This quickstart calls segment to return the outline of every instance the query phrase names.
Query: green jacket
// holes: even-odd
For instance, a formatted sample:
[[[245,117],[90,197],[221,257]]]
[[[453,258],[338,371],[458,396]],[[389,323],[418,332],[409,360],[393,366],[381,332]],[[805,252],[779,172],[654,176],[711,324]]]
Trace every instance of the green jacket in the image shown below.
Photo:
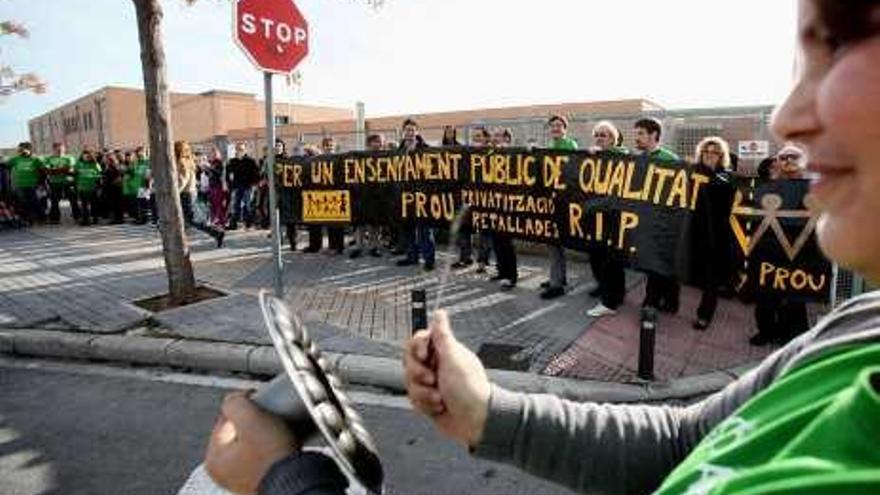
[[[96,188],[102,176],[102,170],[100,165],[96,161],[86,162],[79,160],[75,166],[75,183],[78,192],[93,192]]]
[[[665,163],[672,162],[677,162],[681,160],[677,154],[670,150],[664,147],[660,146],[653,151],[649,154],[649,158],[651,162],[661,162]]]
[[[70,185],[74,184],[73,171],[75,164],[75,160],[72,156],[66,155],[56,156],[58,155],[52,155],[44,158],[46,169],[49,171],[48,180],[51,185]],[[57,169],[58,173],[51,173]],[[68,169],[67,172],[63,172],[64,169]]]
[[[556,139],[552,140],[549,147],[555,150],[577,150],[578,146],[577,141],[571,138],[565,137],[564,138]]]
[[[149,171],[149,164],[145,161],[140,161],[127,166],[124,174],[123,185],[123,194],[126,196],[136,196],[139,189],[145,187],[146,183],[146,177]]]
[[[27,157],[19,155],[10,159],[7,164],[11,174],[13,187],[17,189],[36,187],[39,183],[41,174],[45,167],[43,161],[37,157],[33,156]]]

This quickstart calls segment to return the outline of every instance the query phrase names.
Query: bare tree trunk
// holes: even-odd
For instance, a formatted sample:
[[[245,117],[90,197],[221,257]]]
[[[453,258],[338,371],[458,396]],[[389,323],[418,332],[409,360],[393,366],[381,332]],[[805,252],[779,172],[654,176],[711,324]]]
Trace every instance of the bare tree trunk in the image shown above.
[[[185,234],[180,199],[175,178],[176,174],[173,161],[170,120],[170,97],[167,85],[165,58],[161,33],[162,8],[159,0],[132,0],[135,6],[140,42],[151,156],[150,160],[161,235],[170,296],[173,304],[185,303],[195,292],[195,281],[190,256],[190,251]]]

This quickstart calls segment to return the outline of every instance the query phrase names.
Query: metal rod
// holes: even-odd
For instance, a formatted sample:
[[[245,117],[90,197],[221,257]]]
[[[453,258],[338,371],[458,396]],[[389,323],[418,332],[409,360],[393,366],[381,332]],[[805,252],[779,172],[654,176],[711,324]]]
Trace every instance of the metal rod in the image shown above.
[[[444,261],[444,266],[441,272],[436,298],[431,313],[435,312],[441,307],[441,303],[448,284],[450,274],[452,270],[452,261],[454,253],[457,248],[459,234],[466,217],[470,211],[470,205],[464,205],[453,220],[450,226],[448,243],[447,248],[447,254]]]
[[[269,210],[272,232],[271,239],[273,251],[274,281],[274,289],[276,297],[283,298],[284,293],[282,275],[283,267],[281,257],[281,246],[279,216],[277,209],[277,193],[275,187],[275,157],[274,146],[275,136],[272,79],[272,74],[264,71],[264,80],[266,124],[266,163],[269,188]]]
[[[426,291],[422,289],[411,290],[411,333],[414,334],[418,331],[427,329],[428,325],[426,295]]]

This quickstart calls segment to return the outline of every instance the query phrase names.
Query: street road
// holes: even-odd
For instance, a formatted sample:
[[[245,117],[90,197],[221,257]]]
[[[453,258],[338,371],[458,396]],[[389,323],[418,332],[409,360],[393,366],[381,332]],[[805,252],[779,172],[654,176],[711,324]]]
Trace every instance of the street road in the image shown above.
[[[98,365],[0,357],[0,495],[76,495],[115,494],[136,495],[175,494],[202,460],[203,452],[223,395],[232,389],[252,387],[257,384],[247,380]],[[534,494],[569,493],[563,489],[503,466],[473,459],[461,447],[440,437],[426,420],[412,412],[404,398],[357,390],[354,397],[379,445],[387,480],[387,494]]]

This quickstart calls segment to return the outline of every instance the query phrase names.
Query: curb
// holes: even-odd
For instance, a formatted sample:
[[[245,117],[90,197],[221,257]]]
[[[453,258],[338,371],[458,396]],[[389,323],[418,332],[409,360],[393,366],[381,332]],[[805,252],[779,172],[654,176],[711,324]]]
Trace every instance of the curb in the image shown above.
[[[273,347],[175,338],[75,333],[46,330],[0,329],[0,354],[88,360],[216,371],[236,372],[260,375],[276,375],[283,369]],[[715,372],[683,378],[671,382],[634,384],[579,380],[503,370],[487,370],[491,381],[509,390],[527,393],[547,393],[577,401],[612,402],[624,403],[681,400],[702,396],[719,390],[746,372],[753,365],[747,365],[725,372]],[[398,360],[357,354],[324,353],[349,384],[382,388],[405,395],[404,377],[402,365]]]

